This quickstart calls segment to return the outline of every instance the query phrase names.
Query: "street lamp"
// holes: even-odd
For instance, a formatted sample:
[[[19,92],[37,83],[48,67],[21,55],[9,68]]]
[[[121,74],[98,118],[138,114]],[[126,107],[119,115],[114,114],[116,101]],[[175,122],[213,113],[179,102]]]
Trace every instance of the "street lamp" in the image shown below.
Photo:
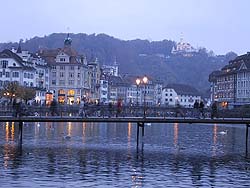
[[[139,86],[141,82],[141,81],[138,77],[136,80],[137,91],[137,95],[136,98],[137,96],[136,100],[137,108],[139,104],[138,99],[139,92],[138,89],[139,91]]]
[[[144,85],[144,118],[146,118],[146,84],[148,83],[148,79],[145,75],[142,80]]]
[[[12,103],[12,99],[15,98],[15,94],[13,93],[8,92],[4,92],[4,97],[8,98],[10,101],[8,102]]]

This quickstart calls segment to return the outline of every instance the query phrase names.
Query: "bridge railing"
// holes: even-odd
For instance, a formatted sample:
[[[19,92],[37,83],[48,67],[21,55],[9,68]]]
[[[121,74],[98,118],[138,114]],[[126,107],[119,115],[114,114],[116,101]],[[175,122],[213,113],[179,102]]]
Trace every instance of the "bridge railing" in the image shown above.
[[[203,118],[201,111],[199,109],[187,108],[179,108],[160,106],[147,106],[145,109],[144,106],[123,106],[121,111],[122,112],[118,113],[118,109],[115,105],[111,108],[107,105],[88,105],[83,108],[83,114],[79,114],[80,106],[78,105],[58,105],[56,109],[56,115],[61,116],[71,116],[102,117],[113,117],[117,116],[124,117],[143,117],[145,111],[146,116],[151,117],[165,117],[163,118],[170,117],[188,117]],[[250,109],[239,108],[241,109],[222,109],[218,110],[218,114],[217,117],[222,118],[232,117],[239,118],[250,118]],[[25,115],[29,115],[30,116],[34,115],[39,116],[51,116],[50,107],[44,106],[27,106],[27,110]],[[12,116],[14,111],[13,107],[9,105],[10,106],[0,106],[0,116]],[[211,118],[211,109],[205,108],[203,114],[205,118]]]

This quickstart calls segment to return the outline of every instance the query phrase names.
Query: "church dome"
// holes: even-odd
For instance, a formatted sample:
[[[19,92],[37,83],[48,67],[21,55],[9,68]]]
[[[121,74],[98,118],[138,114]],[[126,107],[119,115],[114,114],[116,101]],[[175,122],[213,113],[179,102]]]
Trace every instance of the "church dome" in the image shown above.
[[[69,36],[69,35],[68,33],[67,38],[65,38],[64,43],[65,46],[71,46],[72,40]]]

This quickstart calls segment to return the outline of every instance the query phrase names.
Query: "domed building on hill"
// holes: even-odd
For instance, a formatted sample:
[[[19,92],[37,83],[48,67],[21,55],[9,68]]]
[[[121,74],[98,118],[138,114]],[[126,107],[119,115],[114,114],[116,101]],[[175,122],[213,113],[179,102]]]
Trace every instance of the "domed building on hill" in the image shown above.
[[[192,53],[194,53],[198,51],[198,50],[193,47],[190,43],[184,42],[183,37],[181,37],[180,42],[177,43],[175,47],[174,45],[171,52],[173,54],[182,54],[184,56],[192,56]]]

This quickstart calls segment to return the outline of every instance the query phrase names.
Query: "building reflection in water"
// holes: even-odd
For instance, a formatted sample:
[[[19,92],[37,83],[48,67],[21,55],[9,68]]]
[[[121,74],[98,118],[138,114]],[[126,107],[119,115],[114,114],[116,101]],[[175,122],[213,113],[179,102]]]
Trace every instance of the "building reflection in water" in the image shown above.
[[[15,122],[12,122],[11,125],[11,141],[14,141],[15,129]]]
[[[39,139],[40,127],[40,122],[36,122],[35,125],[35,136],[34,137],[35,141]]]
[[[174,123],[174,146],[177,147],[178,145],[178,134],[179,124],[178,123]]]
[[[213,139],[212,152],[212,156],[216,156],[217,144],[217,136],[218,132],[217,134],[218,129],[217,124],[214,124],[213,129]]]
[[[14,152],[16,144],[15,141],[15,122],[6,122],[5,125],[5,140],[6,142],[3,147],[3,165],[6,170],[9,164],[9,161],[15,156],[12,154],[16,152]]]
[[[130,149],[131,145],[131,141],[132,129],[132,125],[129,121],[128,126],[128,146]]]
[[[86,122],[83,122],[82,125],[82,142],[85,143],[86,141],[86,125],[87,127]]]
[[[5,139],[7,143],[9,140],[9,122],[6,122],[5,129]]]
[[[71,136],[72,134],[72,122],[68,122],[67,125],[67,135]]]

